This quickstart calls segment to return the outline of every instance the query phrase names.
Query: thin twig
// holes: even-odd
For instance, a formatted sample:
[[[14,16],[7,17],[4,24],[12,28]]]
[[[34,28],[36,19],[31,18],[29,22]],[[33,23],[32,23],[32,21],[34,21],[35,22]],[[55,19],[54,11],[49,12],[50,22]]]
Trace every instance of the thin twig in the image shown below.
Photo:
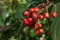
[[[41,6],[44,7],[47,5],[48,5],[52,2],[47,2],[49,3],[43,3],[36,6],[36,8]]]
[[[46,5],[46,12],[48,12],[48,7]]]
[[[55,13],[56,11],[56,5],[54,3],[53,5],[55,9]]]
[[[17,32],[15,36],[18,36],[19,33],[22,27],[23,20],[20,25],[20,27]]]
[[[51,5],[50,1],[49,3],[47,3],[43,5],[42,6],[41,12],[40,10],[38,13],[38,14],[42,13],[43,10],[44,12],[45,7],[49,5],[50,3]],[[47,10],[48,10],[48,9],[47,8]]]
[[[36,8],[45,4],[43,3],[41,5],[40,3],[37,7],[36,5]]]

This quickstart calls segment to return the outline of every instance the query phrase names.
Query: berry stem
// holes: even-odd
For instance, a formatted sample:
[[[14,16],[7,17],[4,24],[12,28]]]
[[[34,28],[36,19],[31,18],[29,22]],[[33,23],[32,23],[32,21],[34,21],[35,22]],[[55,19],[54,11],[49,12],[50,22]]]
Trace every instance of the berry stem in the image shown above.
[[[38,14],[42,13],[43,10],[44,12],[45,7],[49,5],[50,4],[52,3],[50,2],[46,3],[43,3],[38,5],[36,8],[41,6],[41,8],[42,6],[41,11],[38,12]],[[47,11],[48,13],[48,9],[47,7]]]
[[[42,6],[40,7],[44,7],[52,3],[50,2],[46,3],[43,3],[36,6],[36,8]]]
[[[40,24],[40,20],[38,18],[37,24]]]
[[[46,6],[46,12],[48,12],[48,6]]]
[[[53,5],[55,9],[55,13],[56,11],[56,5],[54,3]]]

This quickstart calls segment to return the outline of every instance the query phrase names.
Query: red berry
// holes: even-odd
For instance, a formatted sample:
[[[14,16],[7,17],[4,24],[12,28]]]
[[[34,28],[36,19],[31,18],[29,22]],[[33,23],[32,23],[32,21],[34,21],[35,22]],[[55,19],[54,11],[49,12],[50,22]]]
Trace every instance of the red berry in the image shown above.
[[[32,22],[32,18],[28,18],[26,19],[30,22]]]
[[[25,19],[23,20],[25,25],[29,25],[29,23],[27,19]]]
[[[45,18],[49,18],[50,16],[48,12],[47,11],[44,15]]]
[[[57,17],[57,13],[56,12],[52,12],[52,17],[55,18]]]
[[[36,30],[36,34],[39,35],[40,34],[39,30]]]
[[[25,16],[29,16],[29,12],[27,11],[25,11],[24,14]]]
[[[42,28],[42,24],[38,24],[38,27]]]
[[[39,29],[40,34],[43,33],[43,29]]]
[[[39,18],[41,21],[44,17],[42,14],[40,14]]]
[[[26,18],[22,20],[24,21],[24,22],[28,20]]]
[[[37,29],[38,27],[37,23],[36,25],[35,23],[34,28]]]
[[[35,12],[35,8],[30,8],[30,12]]]
[[[23,23],[28,26],[30,24],[28,23],[30,22],[26,21]]]
[[[34,18],[38,18],[38,15],[36,13],[32,13],[32,17]]]
[[[39,8],[35,8],[35,12],[39,12],[41,10]]]

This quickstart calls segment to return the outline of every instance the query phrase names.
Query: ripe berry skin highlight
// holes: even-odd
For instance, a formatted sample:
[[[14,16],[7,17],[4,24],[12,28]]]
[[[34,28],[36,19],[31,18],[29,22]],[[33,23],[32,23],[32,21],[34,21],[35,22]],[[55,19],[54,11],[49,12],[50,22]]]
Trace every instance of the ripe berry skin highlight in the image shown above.
[[[45,18],[49,18],[50,16],[48,12],[47,11],[44,15]]]
[[[32,13],[32,17],[34,18],[38,18],[38,15],[36,13]]]
[[[35,12],[35,8],[30,8],[30,12],[33,12],[31,13]]]
[[[28,20],[26,18],[22,20],[24,21],[24,22]]]
[[[35,29],[38,29],[38,25],[36,23],[34,26]]]
[[[27,19],[25,19],[23,20],[25,25],[29,25],[29,23]]]
[[[57,17],[57,13],[56,12],[52,12],[52,17],[55,18]]]
[[[43,33],[43,29],[39,29],[40,34]]]
[[[39,30],[36,30],[36,34],[39,35],[40,34]]]
[[[24,14],[25,16],[29,16],[29,12],[27,11],[25,11]]]
[[[42,28],[42,24],[38,24],[38,27]]]
[[[28,21],[31,22],[34,20],[31,18],[27,18]]]
[[[39,8],[35,8],[35,12],[39,12],[41,10]]]
[[[40,21],[41,20],[45,17],[41,14],[39,16]]]
[[[23,23],[28,26],[30,24],[28,23],[30,22],[26,21]]]

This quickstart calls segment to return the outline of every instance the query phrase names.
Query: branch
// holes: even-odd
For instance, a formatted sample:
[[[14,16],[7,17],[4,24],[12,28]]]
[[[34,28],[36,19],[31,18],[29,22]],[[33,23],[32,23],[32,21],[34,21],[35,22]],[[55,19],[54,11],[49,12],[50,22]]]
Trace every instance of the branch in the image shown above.
[[[22,20],[19,28],[18,31],[17,31],[15,36],[17,37],[18,36],[20,31],[22,28],[23,21]]]
[[[55,13],[56,11],[56,5],[54,3],[53,5],[55,9]]]
[[[40,4],[37,7],[40,7],[41,6],[42,7],[41,10],[38,12],[38,14],[42,13],[42,11],[44,11],[46,6],[50,5],[51,4],[54,4],[50,2],[49,3],[44,3],[43,5],[42,4]],[[41,5],[42,5],[42,6]]]

